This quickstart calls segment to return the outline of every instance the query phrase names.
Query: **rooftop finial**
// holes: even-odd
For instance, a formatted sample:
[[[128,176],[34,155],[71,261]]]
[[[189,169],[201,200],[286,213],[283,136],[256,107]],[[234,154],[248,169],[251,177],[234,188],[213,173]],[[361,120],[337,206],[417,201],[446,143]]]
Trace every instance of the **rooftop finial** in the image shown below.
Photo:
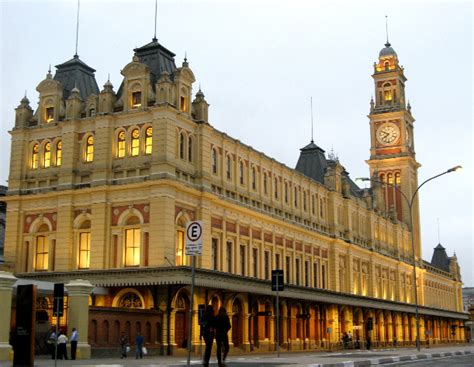
[[[27,90],[25,90],[25,93],[24,98],[27,98]]]
[[[310,97],[311,113],[311,143],[314,143],[314,139],[312,138],[314,138],[313,133],[314,128],[313,119],[313,109],[312,96]]]
[[[80,4],[80,0],[78,0],[77,7],[77,11],[76,28],[76,37],[75,52],[74,57],[77,58],[78,56],[78,41],[79,23],[79,14]]]
[[[154,33],[153,42],[156,42],[157,40],[156,36],[157,28],[157,0],[155,0],[155,24]]]
[[[185,62],[187,62],[187,51],[185,51],[184,63]]]
[[[386,21],[386,42],[385,46],[388,47],[390,47],[391,44],[389,43],[388,36],[388,17],[389,16],[385,15]]]
[[[108,73],[108,78],[107,82],[110,82],[110,73]]]

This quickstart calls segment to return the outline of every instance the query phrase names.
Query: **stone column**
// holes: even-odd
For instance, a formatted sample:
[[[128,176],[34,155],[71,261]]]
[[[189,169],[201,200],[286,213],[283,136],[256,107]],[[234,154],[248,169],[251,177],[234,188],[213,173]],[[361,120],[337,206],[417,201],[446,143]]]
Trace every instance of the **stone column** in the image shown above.
[[[70,333],[73,328],[77,328],[78,333],[77,359],[91,359],[91,347],[88,343],[89,310],[88,298],[94,286],[87,280],[78,279],[71,281],[65,285],[68,293],[68,310],[69,314],[68,321],[68,329]]]
[[[9,343],[9,337],[11,321],[12,288],[17,279],[13,274],[5,271],[0,271],[0,343],[0,362],[9,360],[12,353],[12,347]]]

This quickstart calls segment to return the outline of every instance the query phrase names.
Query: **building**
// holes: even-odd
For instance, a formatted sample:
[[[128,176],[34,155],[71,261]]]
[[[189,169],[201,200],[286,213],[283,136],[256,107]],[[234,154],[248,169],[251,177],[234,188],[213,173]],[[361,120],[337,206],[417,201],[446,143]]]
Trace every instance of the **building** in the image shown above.
[[[4,249],[5,229],[6,209],[6,205],[4,201],[0,201],[0,263],[4,263],[3,256]],[[5,196],[7,191],[7,187],[2,185],[0,185],[0,196],[3,197]]]
[[[472,339],[474,335],[474,287],[466,287],[462,289],[463,293],[463,300],[464,310],[469,313],[469,321],[466,322],[465,325],[466,340],[472,343]]]
[[[92,69],[77,56],[61,64],[38,85],[39,107],[34,112],[25,96],[16,110],[9,178],[5,257],[8,265],[18,278],[66,283],[80,279],[94,284],[87,309],[88,321],[76,326],[67,315],[63,325],[78,328],[80,335],[89,335],[79,348],[98,350],[115,347],[121,331],[133,338],[137,331],[143,332],[152,352],[174,354],[188,345],[187,327],[192,323],[192,347],[199,347],[197,310],[200,305],[225,306],[232,320],[231,347],[243,350],[275,350],[277,338],[286,350],[317,349],[339,344],[343,333],[350,331],[363,342],[370,335],[374,346],[415,344],[415,289],[419,305],[421,342],[445,343],[464,340],[464,319],[459,268],[455,256],[430,263],[422,260],[418,200],[413,203],[413,222],[403,195],[411,196],[418,186],[413,114],[405,99],[405,76],[394,49],[387,42],[374,65],[375,100],[370,103],[371,156],[368,162],[373,183],[370,189],[359,189],[336,157],[330,157],[313,141],[304,147],[294,170],[212,127],[208,119],[208,104],[201,89],[193,96],[194,75],[187,60],[177,67],[173,54],[155,39],[134,51],[133,59],[122,70],[123,80],[116,92],[108,80],[100,91]],[[203,254],[197,258],[194,316],[190,321],[191,258],[185,254],[185,223],[196,219],[203,222]],[[271,291],[271,270],[284,269],[286,287],[280,294],[279,313],[280,327],[276,327],[275,293]],[[39,308],[50,310],[52,300],[45,296],[37,302]],[[413,280],[412,227],[416,257],[416,285]]]

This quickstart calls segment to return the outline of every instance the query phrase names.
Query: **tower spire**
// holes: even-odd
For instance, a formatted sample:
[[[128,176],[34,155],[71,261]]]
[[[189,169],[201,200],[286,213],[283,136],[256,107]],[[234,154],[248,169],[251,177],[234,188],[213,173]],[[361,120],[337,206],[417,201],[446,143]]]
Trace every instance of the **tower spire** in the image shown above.
[[[391,44],[389,43],[388,34],[388,17],[389,16],[385,15],[386,21],[386,42],[385,46],[388,47],[390,47]]]
[[[77,58],[78,56],[78,41],[79,23],[79,16],[80,4],[80,0],[78,0],[77,5],[77,10],[76,27],[76,35],[75,52],[74,57]]]
[[[155,22],[154,33],[153,42],[156,42],[157,40],[156,36],[157,30],[157,0],[155,0]]]
[[[310,98],[311,114],[311,143],[314,143],[314,139],[313,132],[314,128],[313,117],[313,110],[312,95]]]

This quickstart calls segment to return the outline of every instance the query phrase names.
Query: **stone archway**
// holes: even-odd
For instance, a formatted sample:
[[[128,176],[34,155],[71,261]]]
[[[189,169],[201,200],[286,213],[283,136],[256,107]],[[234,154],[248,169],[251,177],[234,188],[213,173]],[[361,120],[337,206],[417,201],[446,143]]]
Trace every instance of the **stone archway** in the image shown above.
[[[177,348],[186,348],[187,346],[188,338],[187,334],[189,319],[189,308],[190,302],[188,296],[185,292],[180,292],[176,297],[175,301],[174,328],[174,341]]]
[[[235,298],[232,305],[232,330],[231,328],[232,335],[231,339],[234,347],[241,347],[243,342],[243,330],[244,316],[243,303],[239,298]]]

